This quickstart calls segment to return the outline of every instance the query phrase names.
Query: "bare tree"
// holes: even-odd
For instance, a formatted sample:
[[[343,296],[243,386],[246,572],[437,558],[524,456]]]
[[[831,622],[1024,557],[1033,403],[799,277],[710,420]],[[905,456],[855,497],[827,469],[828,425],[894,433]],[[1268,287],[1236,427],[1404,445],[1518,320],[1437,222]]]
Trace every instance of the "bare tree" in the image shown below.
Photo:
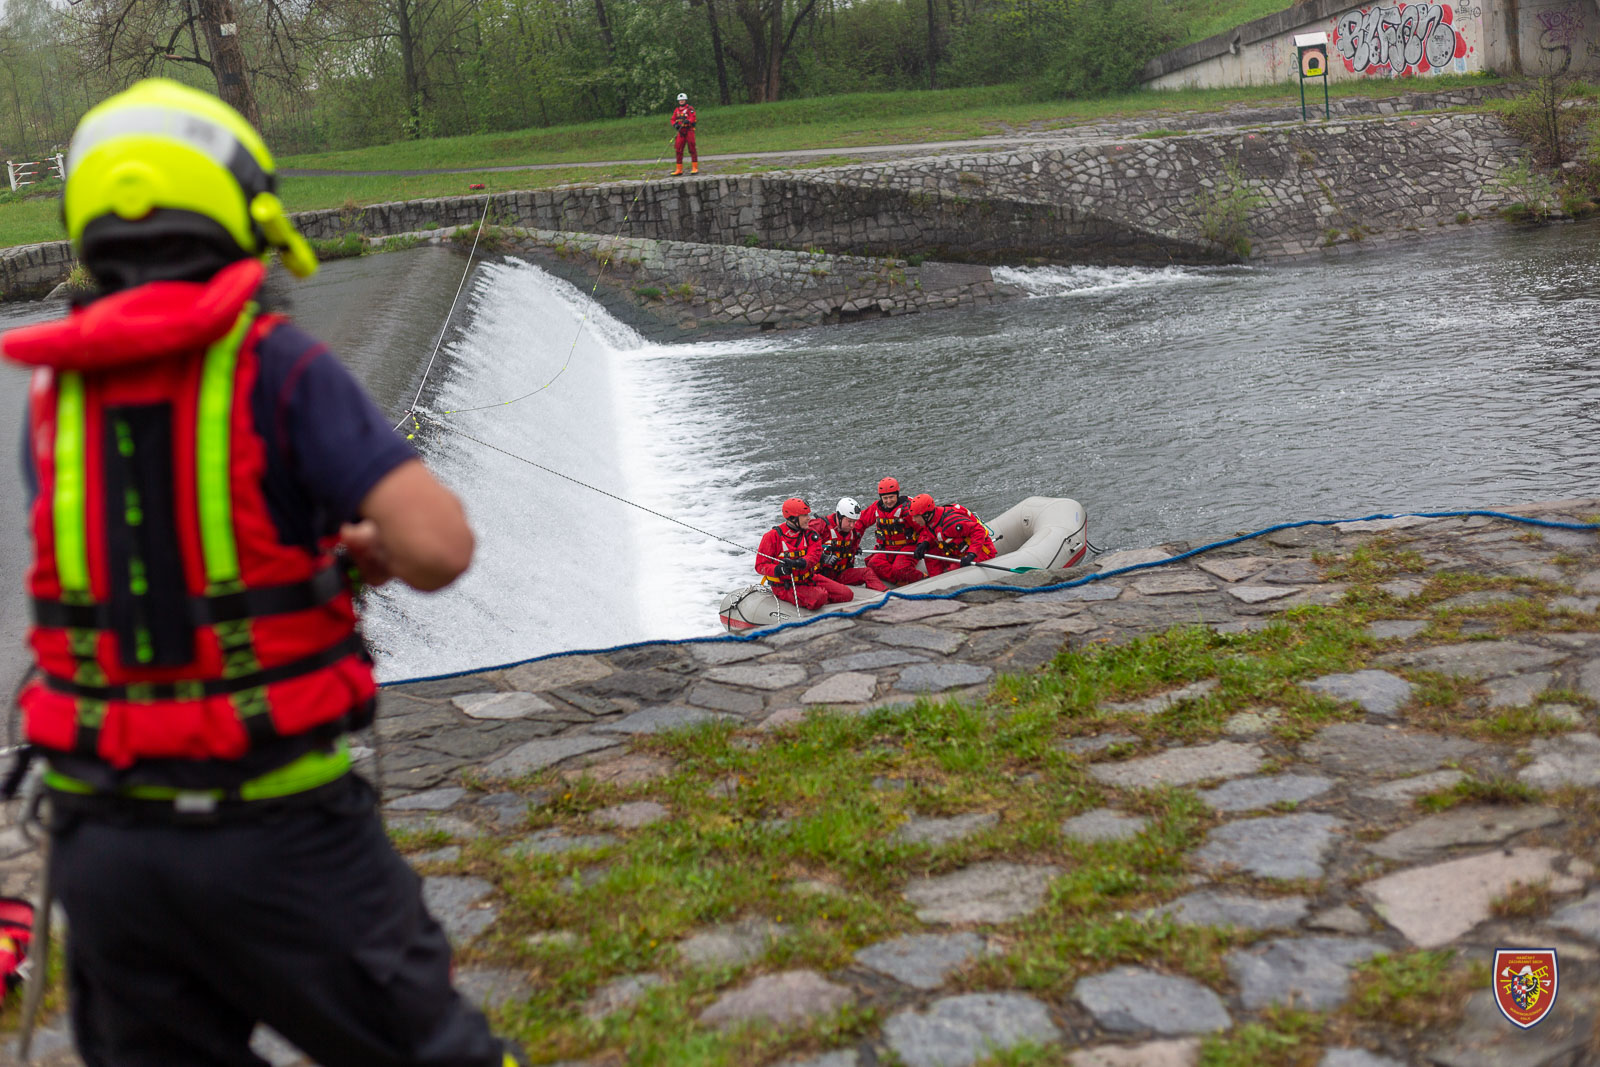
[[[746,48],[727,47],[739,67],[752,102],[776,101],[780,96],[782,61],[792,46],[797,30],[812,14],[816,6],[816,0],[790,0],[795,10],[786,31],[784,27],[786,7],[791,6],[783,0],[733,0],[735,16],[744,24],[749,40]]]

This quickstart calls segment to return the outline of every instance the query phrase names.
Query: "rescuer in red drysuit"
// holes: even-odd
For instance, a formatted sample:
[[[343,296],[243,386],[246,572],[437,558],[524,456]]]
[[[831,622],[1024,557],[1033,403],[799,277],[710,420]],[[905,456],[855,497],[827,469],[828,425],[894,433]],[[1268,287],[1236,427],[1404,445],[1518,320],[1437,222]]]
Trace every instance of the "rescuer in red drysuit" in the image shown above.
[[[875,553],[867,558],[867,565],[879,579],[891,585],[903,585],[926,577],[910,555],[894,555],[887,552],[912,553],[917,541],[908,509],[908,500],[900,493],[899,482],[893,477],[884,477],[878,485],[879,499],[863,511],[858,524],[862,530],[868,525],[876,526]]]
[[[677,105],[672,114],[670,122],[676,133],[674,146],[676,154],[675,176],[682,175],[683,154],[686,144],[691,156],[691,174],[698,174],[697,153],[695,131],[696,121],[696,113],[688,103],[687,95],[681,92],[677,97]]]
[[[783,504],[784,521],[763,535],[754,568],[770,586],[775,596],[784,601],[814,612],[829,603],[848,602],[854,597],[849,588],[817,572],[823,555],[823,539],[807,522],[812,509],[800,498],[791,498]]]
[[[840,500],[835,513],[826,517],[813,520],[811,528],[821,536],[823,545],[819,570],[821,574],[844,585],[863,585],[875,591],[884,591],[888,587],[867,567],[857,567],[853,565],[860,551],[860,544],[865,527],[859,522],[861,509],[856,499],[847,497]]]
[[[910,501],[909,510],[918,539],[914,557],[920,560],[927,556],[941,556],[959,559],[955,563],[928,558],[926,564],[930,577],[955,568],[994,558],[998,553],[989,532],[982,522],[965,507],[958,504],[936,505],[929,494],[921,494]]]

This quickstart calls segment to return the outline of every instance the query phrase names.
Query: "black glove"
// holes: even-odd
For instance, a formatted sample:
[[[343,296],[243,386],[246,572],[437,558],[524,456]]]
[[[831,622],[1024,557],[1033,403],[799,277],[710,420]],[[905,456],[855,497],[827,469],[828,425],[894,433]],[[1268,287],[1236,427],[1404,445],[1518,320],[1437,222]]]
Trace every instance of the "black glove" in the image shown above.
[[[912,554],[915,560],[919,561],[923,560],[928,550],[929,546],[926,542],[917,544]]]
[[[775,572],[777,576],[782,577],[788,576],[793,569],[792,561],[788,560],[779,560],[775,567]]]
[[[969,552],[964,554],[960,559],[960,566],[964,567],[973,565],[976,561],[976,557],[974,553]]]

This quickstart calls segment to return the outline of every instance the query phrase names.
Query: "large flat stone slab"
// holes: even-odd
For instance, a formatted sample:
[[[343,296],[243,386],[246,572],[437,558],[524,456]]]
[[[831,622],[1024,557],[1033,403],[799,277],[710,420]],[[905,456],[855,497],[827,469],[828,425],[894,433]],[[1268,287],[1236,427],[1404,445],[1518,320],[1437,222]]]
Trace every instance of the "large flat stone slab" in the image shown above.
[[[1256,810],[1282,803],[1297,803],[1314,798],[1332,789],[1335,783],[1332,779],[1308,775],[1285,774],[1269,777],[1234,780],[1214,789],[1202,791],[1198,794],[1201,800],[1216,811],[1234,812]]]
[[[1214,691],[1220,683],[1216,678],[1202,680],[1140,700],[1124,702],[1106,702],[1101,705],[1104,711],[1120,714],[1155,715],[1168,710],[1186,701],[1200,698]]]
[[[484,720],[513,720],[529,718],[554,711],[553,705],[535,694],[524,692],[492,692],[460,695],[452,698],[452,703],[469,718]]]
[[[1018,993],[981,993],[937,999],[923,1012],[908,1010],[893,1015],[883,1024],[884,1041],[905,1067],[965,1067],[1021,1044],[1054,1044],[1064,1036],[1045,1005],[1033,997]]]
[[[770,654],[773,649],[755,641],[727,639],[721,641],[690,644],[689,649],[696,660],[708,666],[720,666],[741,662]]]
[[[755,715],[764,710],[765,700],[760,694],[709,681],[702,681],[693,686],[684,699],[689,704],[714,710],[746,716]]]
[[[1365,670],[1357,672],[1327,675],[1301,684],[1302,688],[1342,701],[1354,702],[1369,714],[1384,717],[1394,717],[1400,707],[1410,700],[1413,690],[1411,683],[1387,671]]]
[[[1241,1003],[1249,1010],[1258,1010],[1273,1005],[1289,1005],[1301,1010],[1328,1011],[1343,1003],[1349,994],[1349,974],[1351,967],[1387,950],[1376,941],[1328,937],[1277,939],[1230,952],[1223,961],[1240,992]]]
[[[1151,573],[1133,578],[1129,584],[1135,591],[1146,596],[1159,596],[1214,592],[1217,588],[1216,584],[1204,575],[1191,572],[1177,571]]]
[[[598,989],[584,1005],[582,1011],[586,1018],[597,1021],[633,1007],[650,990],[665,984],[665,979],[655,973],[624,976],[607,983]]]
[[[725,721],[738,721],[737,717],[699,708],[670,705],[642,709],[619,720],[595,725],[592,729],[597,733],[638,734],[643,735],[654,734],[692,727],[706,723]]]
[[[1301,592],[1301,588],[1296,586],[1262,585],[1226,585],[1223,590],[1230,596],[1245,604],[1252,605],[1265,603],[1286,598]]]
[[[1468,776],[1460,770],[1451,769],[1432,772],[1383,783],[1358,790],[1356,796],[1394,803],[1410,803],[1418,796],[1451,788]]]
[[[1219,741],[1208,745],[1172,749],[1156,755],[1114,763],[1099,763],[1090,767],[1089,772],[1098,782],[1121,788],[1140,788],[1186,785],[1205,780],[1230,777],[1253,773],[1264,759],[1260,746],[1228,741]]]
[[[994,673],[991,667],[955,662],[912,665],[902,671],[895,684],[895,688],[905,692],[941,692],[948,689],[972,685],[988,681]]]
[[[1560,989],[1550,1014],[1536,1026],[1525,1031],[1507,1022],[1497,1007],[1492,990],[1482,988],[1469,996],[1463,1021],[1451,1039],[1428,1055],[1429,1062],[1437,1067],[1551,1067],[1572,1064],[1587,1067],[1592,1061],[1591,1043],[1595,1035],[1596,1009],[1594,997]]]
[[[1102,574],[1129,567],[1155,563],[1173,558],[1171,554],[1156,548],[1145,548],[1115,551],[1101,555],[1094,561]]]
[[[747,919],[732,923],[718,925],[699,931],[678,943],[678,952],[685,961],[694,966],[735,966],[755,959],[765,952],[768,946],[781,938],[785,932],[783,925],[760,919]]]
[[[484,879],[474,877],[440,876],[424,878],[422,882],[422,897],[427,910],[439,923],[453,944],[464,944],[472,940],[494,923],[498,913],[496,907],[487,900],[494,887]]]
[[[1593,889],[1581,899],[1568,904],[1555,912],[1547,921],[1547,925],[1571,931],[1588,941],[1600,941],[1600,889]]]
[[[596,752],[616,746],[618,742],[616,738],[583,734],[531,741],[517,746],[483,766],[483,773],[490,778],[504,779],[521,777],[555,765],[571,758]]]
[[[1561,853],[1551,848],[1519,848],[1494,851],[1426,866],[1405,869],[1364,884],[1360,889],[1381,917],[1419,948],[1433,948],[1448,944],[1488,918],[1492,899],[1505,895],[1513,886],[1546,880],[1558,892],[1580,889],[1582,881],[1556,872],[1555,863]]]
[[[1488,697],[1488,706],[1492,708],[1518,707],[1532,705],[1540,695],[1556,684],[1557,673],[1546,671],[1495,679],[1484,684]]]
[[[1138,835],[1150,824],[1147,817],[1129,815],[1109,809],[1099,809],[1064,820],[1060,826],[1061,833],[1066,838],[1084,843],[1095,843],[1124,840]]]
[[[949,629],[943,629],[914,623],[879,629],[870,635],[870,639],[878,643],[903,648],[908,648],[948,655],[956,651],[966,639],[965,634]]]
[[[1430,623],[1426,620],[1417,620],[1400,619],[1396,620],[1375,620],[1365,627],[1367,634],[1379,640],[1408,639],[1426,629]],[[1419,582],[1415,591],[1420,592],[1421,586]]]
[[[510,669],[505,676],[507,683],[517,690],[533,692],[578,685],[599,680],[613,673],[615,669],[595,655],[557,657],[526,664]]]
[[[794,1027],[837,1012],[855,1001],[856,995],[847,987],[833,983],[814,971],[796,970],[761,976],[745,986],[722,995],[699,1015],[700,1021],[707,1025],[726,1028],[757,1020],[778,1027]]]
[[[1105,1045],[1077,1050],[1069,1054],[1067,1061],[1069,1067],[1194,1067],[1199,1062],[1200,1040],[1191,1038],[1155,1041],[1133,1046]]]
[[[1195,560],[1196,567],[1228,583],[1236,583],[1259,573],[1275,563],[1276,558],[1259,556],[1221,557],[1202,556]]]
[[[1193,892],[1150,911],[1149,916],[1170,915],[1178,924],[1196,926],[1229,927],[1240,929],[1261,930],[1294,928],[1306,915],[1309,907],[1307,898],[1300,896],[1273,898],[1258,898],[1235,892],[1207,889]]]
[[[1339,819],[1323,814],[1297,813],[1288,815],[1239,820],[1216,828],[1208,834],[1204,845],[1193,853],[1194,859],[1204,868],[1216,871],[1237,870],[1264,878],[1285,879],[1318,878],[1323,875],[1323,860],[1344,825]]]
[[[1523,672],[1549,666],[1564,660],[1568,654],[1517,641],[1501,640],[1431,646],[1423,649],[1388,653],[1378,657],[1376,662],[1385,666],[1399,666],[1473,679],[1482,679]]]
[[[1526,750],[1532,761],[1518,772],[1518,780],[1537,789],[1547,790],[1565,786],[1593,787],[1600,784],[1600,737],[1584,731],[1551,738],[1538,738]]]
[[[1472,806],[1460,807],[1430,816],[1392,833],[1368,847],[1375,854],[1388,859],[1405,862],[1434,858],[1440,853],[1457,846],[1499,843],[1517,834],[1559,822],[1563,818],[1557,810],[1541,806]]]
[[[980,812],[950,817],[913,818],[900,826],[891,839],[899,844],[924,844],[936,847],[963,839],[997,824],[999,818],[997,814]]]
[[[1302,756],[1341,776],[1392,776],[1433,769],[1448,761],[1463,758],[1478,752],[1482,746],[1466,740],[1363,723],[1340,723],[1324,728],[1301,748]]]
[[[1160,1035],[1178,1035],[1212,1033],[1230,1028],[1232,1021],[1220,997],[1210,989],[1189,978],[1161,974],[1136,967],[1122,966],[1107,972],[1078,980],[1072,996],[1081,1003],[1104,1029],[1116,1033],[1153,1032]]]
[[[839,672],[861,672],[897,666],[927,662],[927,656],[906,652],[885,650],[860,652],[821,660],[817,666],[824,675]]]
[[[875,675],[859,672],[841,672],[827,677],[803,693],[800,698],[801,705],[817,704],[821,705],[862,703],[871,699],[876,693],[877,679]]]
[[[664,820],[670,817],[670,810],[661,804],[653,801],[633,801],[598,809],[590,813],[589,819],[599,824],[625,829],[638,829]]]
[[[927,923],[1003,923],[1030,914],[1042,904],[1049,884],[1060,871],[1056,866],[987,862],[973,865],[945,875],[915,879],[906,887],[903,896],[916,910],[917,919]]]
[[[965,605],[955,601],[891,599],[887,604],[868,613],[865,618],[875,622],[886,623],[907,623],[927,618],[945,615],[961,611]]]
[[[945,984],[948,974],[980,956],[985,950],[985,940],[976,934],[964,933],[907,935],[862,949],[854,955],[858,963],[916,989],[933,990]]]
[[[705,676],[713,681],[750,688],[771,691],[798,685],[805,681],[807,673],[806,668],[800,664],[774,663],[770,664],[742,664],[711,668],[705,672]]]
[[[972,630],[1027,625],[1074,615],[1081,609],[1078,605],[1032,599],[1019,599],[971,607],[941,620],[942,625],[964,630]]]

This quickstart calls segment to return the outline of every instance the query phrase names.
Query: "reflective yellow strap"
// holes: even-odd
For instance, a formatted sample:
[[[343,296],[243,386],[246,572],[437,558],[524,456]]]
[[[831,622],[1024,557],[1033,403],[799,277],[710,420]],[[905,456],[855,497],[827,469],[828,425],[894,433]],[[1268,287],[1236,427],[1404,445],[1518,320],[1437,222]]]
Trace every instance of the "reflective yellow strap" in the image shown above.
[[[258,308],[254,303],[247,305],[228,334],[210,346],[205,355],[199,394],[196,427],[197,495],[202,549],[209,587],[238,582],[240,573],[233,521],[230,460],[235,379],[239,349]]]
[[[72,595],[85,596],[90,592],[87,550],[87,520],[86,405],[83,377],[75,372],[64,372],[58,376],[55,440],[53,463],[54,494],[52,501],[53,531],[57,573],[66,600]]]
[[[349,771],[352,763],[347,739],[340,738],[332,752],[310,752],[278,768],[245,783],[239,789],[239,798],[248,801],[288,797],[330,783]],[[221,801],[226,796],[222,790],[183,790],[159,786],[133,786],[121,793],[128,798],[149,801],[172,801],[181,796],[205,795]],[[51,767],[42,774],[45,785],[56,791],[80,795],[93,795],[96,791],[89,784],[64,774]]]

